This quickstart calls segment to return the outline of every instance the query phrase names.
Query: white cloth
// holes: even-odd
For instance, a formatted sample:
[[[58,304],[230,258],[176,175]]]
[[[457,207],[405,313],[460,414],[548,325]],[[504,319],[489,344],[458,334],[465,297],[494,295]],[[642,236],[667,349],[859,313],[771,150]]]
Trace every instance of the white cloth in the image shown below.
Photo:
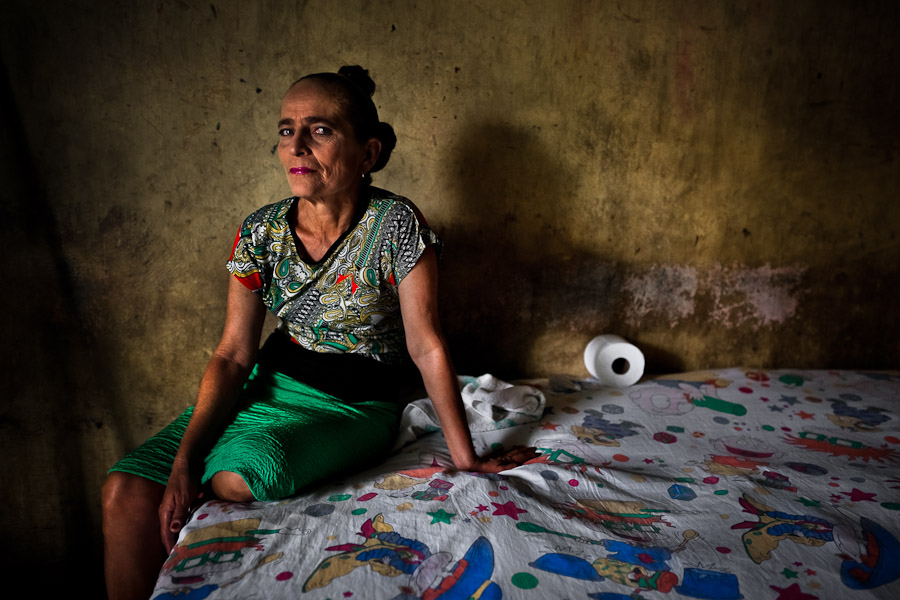
[[[520,425],[536,421],[542,417],[546,401],[544,394],[536,388],[526,385],[515,385],[501,380],[490,374],[485,374],[477,378],[471,377],[458,377],[462,398],[470,431],[475,432],[491,431]],[[425,398],[413,402],[406,406],[401,419],[400,430],[394,449],[398,449],[427,433],[440,430],[440,423],[430,398]]]

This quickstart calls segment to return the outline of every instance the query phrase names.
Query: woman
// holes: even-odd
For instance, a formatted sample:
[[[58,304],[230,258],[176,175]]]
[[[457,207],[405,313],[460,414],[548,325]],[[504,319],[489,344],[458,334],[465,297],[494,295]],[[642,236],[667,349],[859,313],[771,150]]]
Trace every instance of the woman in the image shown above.
[[[409,379],[404,365],[411,358],[437,411],[454,465],[461,470],[498,473],[533,456],[533,449],[516,450],[494,458],[479,458],[474,450],[447,345],[440,328],[437,309],[437,239],[409,200],[370,186],[371,173],[385,166],[396,141],[391,126],[379,121],[371,96],[375,84],[360,67],[343,67],[338,74],[314,74],[298,80],[288,90],[282,102],[278,150],[293,196],[255,211],[242,223],[227,267],[232,274],[223,336],[204,373],[195,406],[112,468],[103,491],[106,579],[110,598],[148,598],[160,567],[205,485],[219,498],[232,501],[269,500],[288,496],[317,481],[364,466],[384,456],[392,446],[403,405],[397,400]],[[258,352],[266,309],[282,318],[278,329]]]

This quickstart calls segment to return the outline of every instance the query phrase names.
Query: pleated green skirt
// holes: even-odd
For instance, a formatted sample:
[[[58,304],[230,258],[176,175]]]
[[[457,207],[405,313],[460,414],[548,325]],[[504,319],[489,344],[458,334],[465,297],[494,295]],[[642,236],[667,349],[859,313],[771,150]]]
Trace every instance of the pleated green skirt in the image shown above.
[[[274,500],[284,498],[311,484],[369,467],[382,459],[390,450],[396,437],[402,409],[401,403],[386,401],[368,401],[348,403],[278,372],[266,370],[256,365],[238,401],[234,416],[207,457],[201,483],[207,483],[219,471],[235,472],[242,476],[257,500]],[[160,432],[123,458],[110,470],[135,474],[166,485],[181,440],[193,410],[191,406]]]

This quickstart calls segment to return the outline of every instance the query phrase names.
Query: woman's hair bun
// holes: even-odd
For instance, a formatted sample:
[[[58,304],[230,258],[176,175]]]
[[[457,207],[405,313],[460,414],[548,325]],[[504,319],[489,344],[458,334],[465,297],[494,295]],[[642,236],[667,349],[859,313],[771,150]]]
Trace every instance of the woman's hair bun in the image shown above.
[[[389,160],[392,152],[396,145],[397,139],[394,131],[391,125],[385,122],[379,122],[375,129],[375,136],[381,143],[381,150],[378,159],[371,169],[371,172],[376,172],[384,168]]]
[[[369,75],[367,70],[357,65],[352,66],[343,66],[339,69],[338,74],[343,76],[350,80],[366,94],[371,97],[375,91],[376,85]]]

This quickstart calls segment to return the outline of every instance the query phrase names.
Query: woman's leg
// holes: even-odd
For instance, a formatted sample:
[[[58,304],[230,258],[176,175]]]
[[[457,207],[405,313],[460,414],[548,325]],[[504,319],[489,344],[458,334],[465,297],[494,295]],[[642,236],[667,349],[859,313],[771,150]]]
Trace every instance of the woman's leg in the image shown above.
[[[251,502],[256,500],[242,476],[237,473],[228,471],[220,471],[211,478],[210,482],[213,493],[220,499],[233,502]]]
[[[104,546],[105,554],[104,561],[107,593],[110,600],[139,599],[145,600],[149,598],[167,554],[162,542],[158,513],[165,486],[143,477],[122,472],[112,472],[108,476],[102,492]]]

